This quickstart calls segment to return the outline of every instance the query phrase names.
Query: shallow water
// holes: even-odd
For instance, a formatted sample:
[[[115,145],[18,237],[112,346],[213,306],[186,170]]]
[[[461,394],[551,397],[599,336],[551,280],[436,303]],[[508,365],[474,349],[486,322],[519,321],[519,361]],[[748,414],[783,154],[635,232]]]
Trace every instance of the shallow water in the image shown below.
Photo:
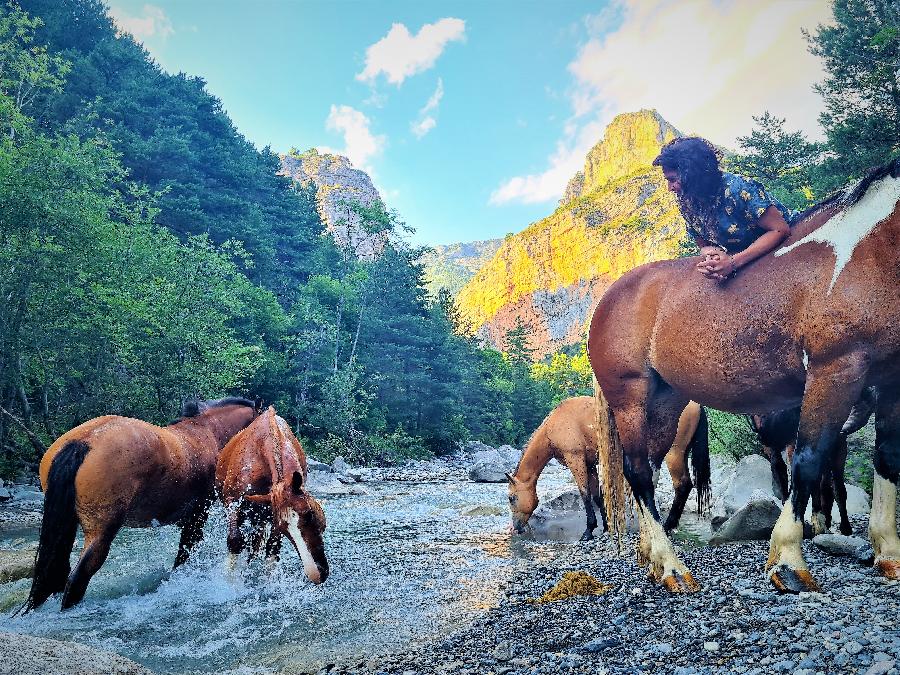
[[[186,566],[171,571],[179,534],[177,528],[124,529],[115,540],[108,561],[91,582],[84,602],[61,614],[57,597],[25,617],[11,617],[10,609],[25,600],[29,581],[0,585],[0,629],[83,643],[115,651],[159,672],[259,672],[312,670],[332,661],[357,660],[441,635],[495,604],[520,560],[531,557],[552,558],[572,544],[531,542],[508,535],[509,515],[462,516],[474,506],[506,507],[506,485],[449,481],[430,483],[376,482],[364,484],[370,495],[322,499],[327,516],[326,545],[332,576],[320,587],[307,582],[297,555],[285,542],[281,561],[271,570],[260,560],[226,573],[225,524],[222,508],[215,508],[205,529],[205,539]],[[565,476],[542,477],[541,488],[566,481]]]

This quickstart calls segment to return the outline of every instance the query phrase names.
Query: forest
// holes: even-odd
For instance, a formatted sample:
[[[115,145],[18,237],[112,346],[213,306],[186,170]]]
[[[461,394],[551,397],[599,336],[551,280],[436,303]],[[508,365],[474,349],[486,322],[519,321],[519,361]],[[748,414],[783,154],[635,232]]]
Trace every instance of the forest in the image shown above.
[[[448,294],[431,297],[425,289],[420,249],[407,242],[410,227],[388,208],[357,208],[367,231],[384,234],[385,250],[375,260],[361,260],[326,236],[311,192],[276,174],[280,158],[269,148],[258,150],[241,135],[200,77],[165,73],[129,35],[118,33],[98,0],[25,0],[0,4],[0,477],[11,477],[33,468],[47,445],[62,432],[94,416],[115,413],[159,423],[172,422],[186,399],[244,395],[273,403],[316,457],[379,464],[449,452],[464,440],[520,445],[559,400],[592,390],[584,345],[574,345],[535,364],[524,324],[507,334],[507,352],[484,347],[461,325]],[[783,121],[762,110],[727,166],[764,182],[787,206],[803,209],[900,152],[900,9],[888,0],[835,0],[833,25],[808,31],[808,48],[823,60],[827,79],[814,85],[825,101],[823,143],[786,130]],[[724,447],[738,431],[725,420],[717,442]]]

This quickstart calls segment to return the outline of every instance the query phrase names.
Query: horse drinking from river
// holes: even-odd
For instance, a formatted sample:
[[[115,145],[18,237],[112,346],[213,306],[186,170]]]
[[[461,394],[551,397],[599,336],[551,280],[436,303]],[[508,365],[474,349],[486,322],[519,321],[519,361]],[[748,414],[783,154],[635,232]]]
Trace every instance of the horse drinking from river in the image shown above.
[[[724,410],[752,415],[801,406],[796,452],[792,459],[791,493],[772,534],[767,565],[770,580],[778,590],[795,592],[819,589],[801,554],[802,520],[812,489],[821,476],[825,456],[865,387],[877,388],[874,495],[869,530],[878,570],[888,578],[900,579],[900,546],[895,519],[897,484],[900,473],[900,279],[900,160],[869,173],[862,181],[805,213],[780,249],[753,262],[734,277],[720,283],[697,274],[693,258],[649,263],[625,274],[610,287],[594,311],[587,350],[599,384],[601,463],[610,527],[619,532],[623,526],[625,502],[623,472],[631,487],[641,525],[639,556],[650,565],[651,576],[673,591],[695,591],[699,586],[675,552],[661,525],[653,496],[652,468],[647,458],[671,445],[680,412],[689,399]]]
[[[246,548],[252,555],[258,553],[266,539],[266,556],[277,559],[283,535],[293,544],[303,564],[307,577],[316,584],[324,582],[330,572],[324,550],[323,533],[326,526],[325,515],[319,503],[306,489],[308,470],[304,450],[284,419],[276,415],[274,407],[269,407],[267,411],[232,439],[222,451],[216,470],[216,487],[228,511],[228,528],[227,543],[232,560]],[[242,531],[245,520],[250,522],[251,529],[249,542]],[[265,534],[267,524],[270,528],[267,540]]]
[[[549,461],[554,458],[570,470],[577,485],[585,507],[587,518],[586,529],[580,540],[590,540],[597,525],[594,504],[600,509],[603,525],[607,529],[605,508],[597,470],[597,405],[593,396],[581,396],[564,400],[548,415],[531,437],[513,474],[507,474],[509,485],[509,500],[514,530],[521,535],[539,502],[536,487],[539,476]],[[681,416],[675,440],[665,457],[675,490],[675,496],[665,526],[667,532],[676,528],[693,485],[687,465],[687,455],[691,454],[697,488],[698,509],[702,509],[709,499],[710,483],[710,470],[706,415],[701,406],[692,402],[686,406]],[[658,470],[664,457],[654,457],[654,465]]]
[[[52,594],[63,590],[62,609],[70,607],[82,599],[91,578],[104,563],[115,535],[122,526],[147,527],[153,524],[180,524],[181,536],[175,567],[185,562],[191,549],[200,541],[212,498],[214,473],[219,452],[229,439],[253,420],[258,412],[253,402],[239,397],[186,404],[182,420],[164,428],[136,419],[112,415],[94,418],[65,433],[50,446],[40,462],[40,480],[46,496],[32,588],[24,608],[27,612],[42,604]],[[69,559],[79,523],[84,533],[84,546],[79,560],[71,575]]]

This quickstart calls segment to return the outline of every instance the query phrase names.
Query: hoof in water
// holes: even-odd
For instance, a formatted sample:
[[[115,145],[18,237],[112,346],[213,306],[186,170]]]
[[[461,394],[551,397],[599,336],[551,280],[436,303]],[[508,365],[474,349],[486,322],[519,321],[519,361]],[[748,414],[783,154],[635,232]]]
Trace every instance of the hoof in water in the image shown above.
[[[692,593],[700,590],[700,586],[689,571],[683,574],[675,573],[668,575],[661,580],[662,585],[671,593]]]
[[[591,531],[585,531],[580,538],[580,541],[585,542],[585,541],[589,541],[593,539],[593,536]]]
[[[779,592],[786,593],[815,592],[821,592],[821,589],[808,570],[795,570],[783,565],[774,568],[770,573],[769,577],[772,584]]]
[[[876,562],[876,567],[881,575],[888,579],[895,580],[900,580],[900,560],[883,559]]]

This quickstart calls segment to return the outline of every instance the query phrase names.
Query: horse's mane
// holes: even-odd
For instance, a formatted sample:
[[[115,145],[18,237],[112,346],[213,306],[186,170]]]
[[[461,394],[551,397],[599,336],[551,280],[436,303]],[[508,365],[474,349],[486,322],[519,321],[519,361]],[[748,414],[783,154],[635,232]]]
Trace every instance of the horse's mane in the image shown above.
[[[840,190],[834,192],[818,203],[808,208],[799,215],[797,222],[803,221],[817,213],[832,207],[842,210],[854,205],[861,200],[873,183],[889,175],[895,178],[900,177],[900,157],[881,166],[870,169],[859,181]]]
[[[195,399],[189,400],[185,402],[182,408],[182,419],[195,417],[204,411],[210,408],[221,407],[229,405],[240,405],[255,408],[257,403],[245,398],[239,397],[226,397],[219,399],[207,400],[203,401]]]

